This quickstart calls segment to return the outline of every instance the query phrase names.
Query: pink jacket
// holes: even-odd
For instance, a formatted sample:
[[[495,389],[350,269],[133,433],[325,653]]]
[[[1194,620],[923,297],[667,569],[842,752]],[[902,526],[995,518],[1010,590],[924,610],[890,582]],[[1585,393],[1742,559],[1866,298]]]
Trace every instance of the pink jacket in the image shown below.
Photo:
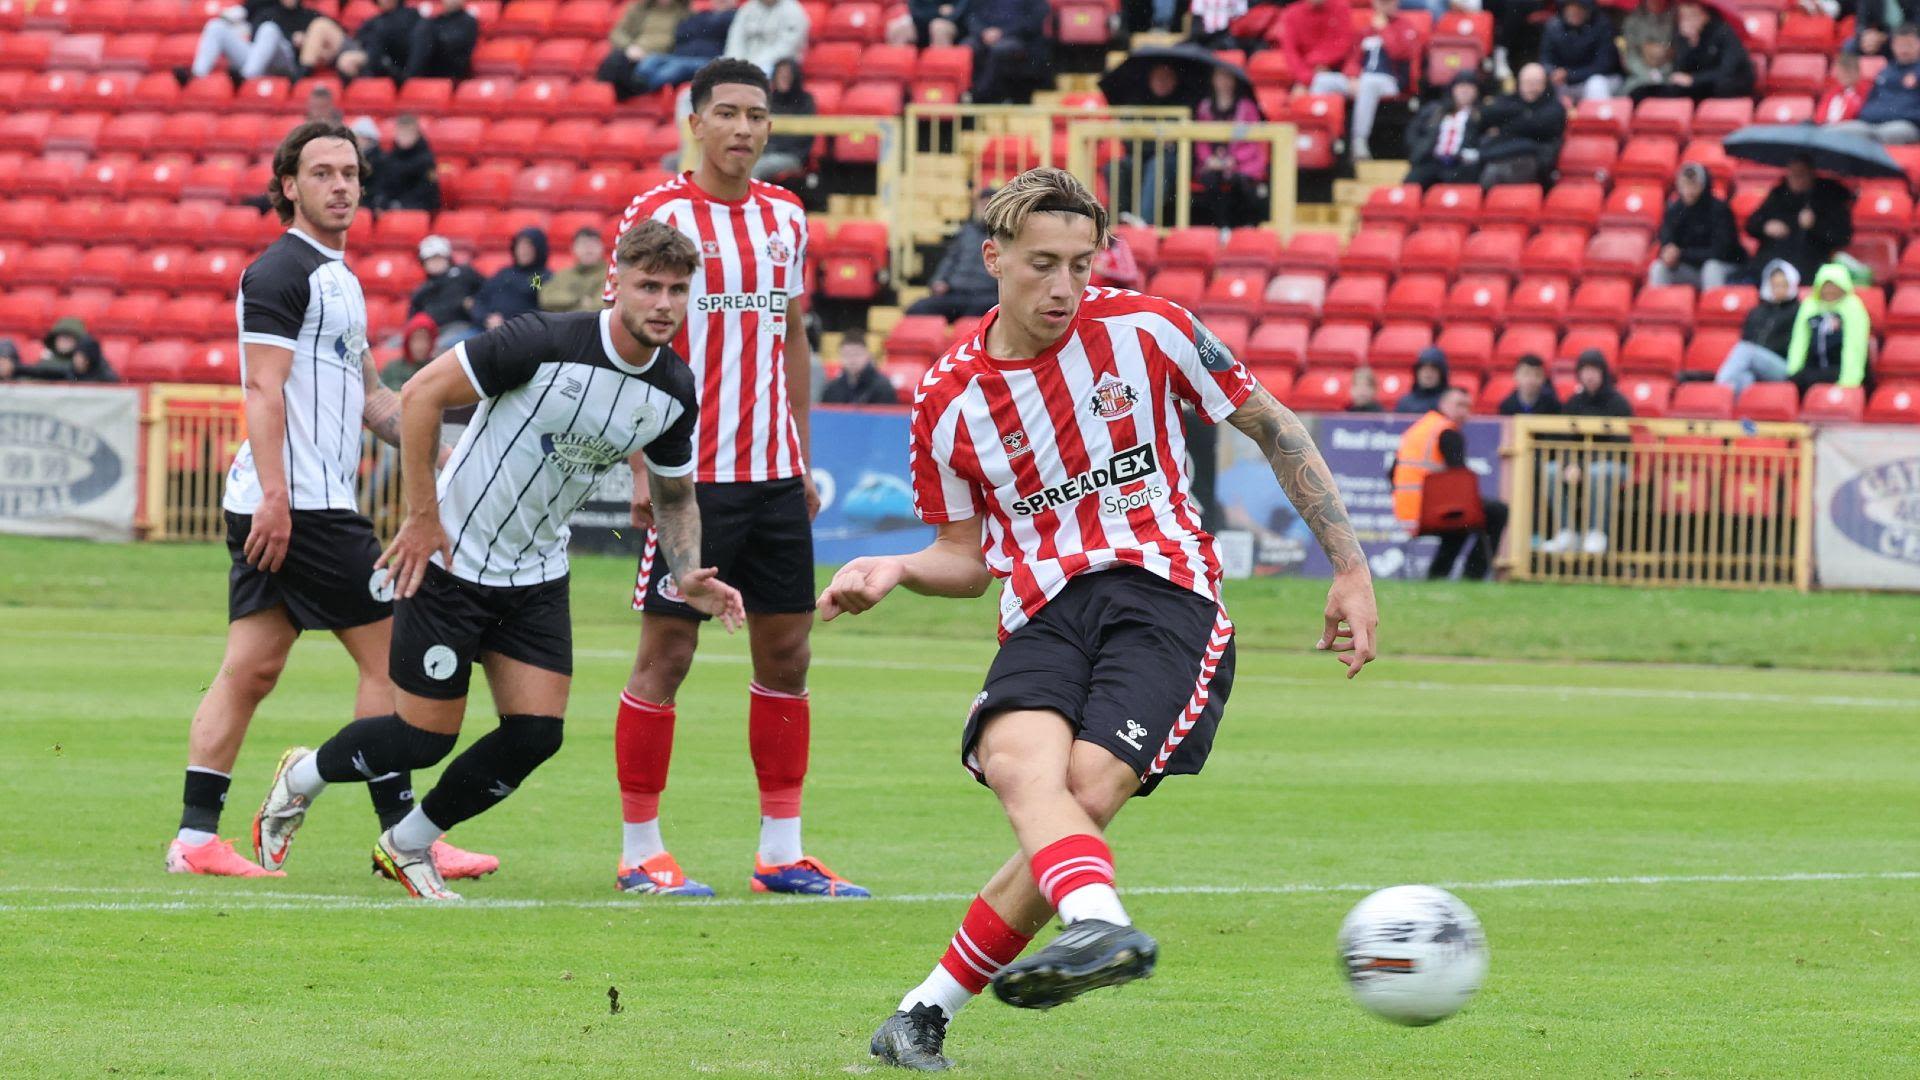
[[[1234,161],[1233,172],[1256,181],[1264,180],[1268,173],[1270,153],[1267,144],[1253,141],[1241,141],[1224,145]],[[1249,124],[1260,123],[1263,118],[1254,102],[1245,98],[1240,99],[1231,116],[1222,116],[1217,113],[1214,101],[1210,96],[1201,102],[1196,111],[1196,120],[1203,122],[1223,121]],[[1220,151],[1223,144],[1205,143],[1197,145],[1196,171],[1203,169],[1207,160]]]

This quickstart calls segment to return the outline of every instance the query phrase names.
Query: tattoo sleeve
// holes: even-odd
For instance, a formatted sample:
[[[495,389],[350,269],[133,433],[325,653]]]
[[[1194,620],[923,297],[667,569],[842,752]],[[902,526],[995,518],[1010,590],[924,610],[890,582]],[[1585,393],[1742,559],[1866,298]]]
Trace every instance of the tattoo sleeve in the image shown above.
[[[1277,481],[1314,534],[1336,573],[1365,568],[1367,564],[1329,469],[1300,419],[1262,387],[1257,387],[1251,397],[1228,418],[1232,425],[1252,439],[1269,461]]]
[[[676,579],[684,579],[685,574],[699,568],[702,542],[700,516],[694,496],[694,483],[690,476],[666,477],[650,471],[650,487],[654,508],[654,518],[660,554]]]
[[[374,368],[371,353],[363,357],[362,367],[365,386],[365,401],[363,409],[363,423],[376,437],[392,446],[399,447],[401,439],[401,403],[398,395],[379,381]]]

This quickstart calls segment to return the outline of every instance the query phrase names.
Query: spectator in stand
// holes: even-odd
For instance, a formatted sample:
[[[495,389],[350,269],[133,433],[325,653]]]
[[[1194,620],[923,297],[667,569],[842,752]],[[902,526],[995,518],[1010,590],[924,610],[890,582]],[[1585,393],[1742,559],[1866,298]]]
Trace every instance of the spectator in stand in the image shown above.
[[[826,384],[820,396],[821,403],[845,405],[899,405],[899,396],[893,384],[872,361],[872,354],[865,340],[859,334],[850,334],[843,338],[838,354],[839,373]]]
[[[1855,36],[1843,49],[1862,55],[1878,56],[1886,54],[1893,30],[1904,23],[1920,21],[1920,0],[1857,0],[1855,15]]]
[[[335,94],[331,87],[324,85],[312,87],[304,106],[304,121],[309,122],[317,122],[331,124],[344,124],[344,115],[338,106]]]
[[[1194,223],[1229,228],[1253,225],[1263,219],[1258,190],[1268,179],[1270,151],[1267,145],[1248,141],[1196,144],[1191,214]],[[1213,69],[1211,93],[1197,105],[1195,116],[1197,121],[1257,124],[1263,119],[1246,83],[1225,68]]]
[[[1353,161],[1371,160],[1370,138],[1381,100],[1400,95],[1412,88],[1411,62],[1424,44],[1420,28],[1411,17],[1399,11],[1398,0],[1372,0],[1366,36],[1354,39],[1341,69],[1316,72],[1310,86],[1311,93],[1345,95],[1354,101],[1351,119],[1350,145]]]
[[[1393,412],[1423,414],[1437,408],[1441,399],[1450,388],[1450,371],[1445,353],[1436,346],[1427,346],[1418,354],[1413,373],[1414,385],[1395,402]]]
[[[1545,0],[1484,0],[1484,6],[1494,19],[1494,46],[1493,64],[1495,81],[1502,83],[1516,77],[1514,73],[1527,64],[1537,61],[1541,42],[1540,14],[1547,5]],[[1482,3],[1466,5],[1477,11]]]
[[[477,272],[467,265],[454,263],[451,243],[443,236],[431,235],[422,240],[418,248],[418,255],[425,277],[410,297],[409,314],[427,313],[437,323],[447,345],[472,335],[472,312],[474,297],[483,283]]]
[[[24,372],[17,347],[11,337],[0,337],[0,383],[12,382],[24,377]]]
[[[1163,176],[1173,176],[1176,166],[1177,143],[1136,141],[1124,145],[1123,152],[1126,156],[1118,172],[1122,179],[1119,203],[1123,208],[1122,219],[1141,224],[1156,225],[1171,215],[1174,205],[1170,188],[1163,188],[1159,180]],[[1139,101],[1127,103],[1150,107],[1197,109],[1197,104],[1181,97],[1179,75],[1170,64],[1160,63],[1150,68],[1144,82],[1146,93]],[[1136,155],[1144,158],[1139,167],[1137,191],[1127,182],[1135,176],[1132,163]]]
[[[1796,328],[1800,306],[1798,292],[1800,277],[1793,265],[1782,259],[1775,259],[1766,264],[1758,290],[1758,301],[1745,317],[1740,341],[1732,347],[1716,373],[1715,381],[1732,389],[1737,397],[1755,382],[1785,380],[1789,373],[1787,357]]]
[[[972,101],[978,104],[1024,102],[1029,99],[1036,72],[1046,72],[1051,62],[1050,45],[1044,34],[1052,10],[1047,0],[972,0],[965,18],[975,56]]]
[[[44,381],[60,381],[114,383],[119,381],[117,375],[106,361],[96,340],[88,334],[84,320],[69,315],[56,321],[43,339],[43,351],[37,363],[22,373],[27,377]]]
[[[1421,515],[1425,481],[1428,475],[1445,467],[1438,445],[1441,432],[1457,429],[1471,414],[1471,398],[1463,388],[1445,388],[1401,436],[1389,473],[1394,515],[1411,533],[1417,530]]]
[[[749,61],[771,75],[774,65],[782,59],[798,59],[806,50],[811,22],[798,0],[746,0],[737,10],[729,30],[724,55]]]
[[[1453,568],[1463,550],[1468,553],[1462,572],[1464,580],[1480,581],[1486,579],[1508,523],[1510,511],[1505,501],[1479,496],[1484,525],[1478,530],[1463,529],[1439,533],[1440,541],[1428,570],[1428,580],[1443,580],[1451,577]],[[1444,466],[1443,472],[1462,473],[1470,477],[1477,494],[1478,476],[1467,463],[1465,435],[1457,427],[1441,431],[1436,446]]]
[[[1737,32],[1717,14],[1708,10],[1700,0],[1681,0],[1675,10],[1676,35],[1674,72],[1661,83],[1641,87],[1635,94],[1636,101],[1651,97],[1690,97],[1694,99],[1751,97],[1754,89],[1754,68],[1750,57]]]
[[[392,148],[379,154],[367,186],[369,190],[368,204],[376,211],[399,210],[439,211],[441,203],[435,156],[425,138],[418,118],[411,114],[400,114],[395,121]]]
[[[1121,235],[1115,234],[1109,236],[1108,246],[1095,254],[1089,284],[1101,287],[1114,287],[1137,290],[1143,285],[1144,277],[1129,244]]]
[[[984,189],[977,196],[974,215],[964,222],[946,246],[930,280],[930,295],[916,302],[905,311],[909,315],[936,315],[949,319],[983,315],[998,302],[998,281],[986,271],[981,250],[989,235],[983,222],[984,208],[993,195],[993,189]]]
[[[281,0],[275,16],[297,53],[297,77],[332,69],[348,40],[346,30],[339,22],[296,0]]]
[[[1776,258],[1790,262],[1803,281],[1811,278],[1816,271],[1851,241],[1853,232],[1851,217],[1853,195],[1835,180],[1817,176],[1810,159],[1802,158],[1789,163],[1782,180],[1774,186],[1746,221],[1746,233],[1760,242],[1753,263],[1761,266]]]
[[[1856,119],[1873,87],[1873,81],[1862,77],[1858,56],[1843,49],[1835,57],[1828,87],[1816,107],[1813,116],[1813,122],[1819,124],[1835,124]]]
[[[1903,145],[1920,141],[1920,26],[1905,22],[1891,35],[1891,59],[1873,81],[1872,88],[1855,119],[1832,125],[1832,130],[1866,136],[1887,144]]]
[[[377,0],[379,12],[364,21],[343,47],[335,62],[335,70],[347,81],[363,76],[397,78],[403,74],[409,55],[413,31],[422,19],[421,13],[409,3],[398,0]]]
[[[1501,416],[1528,415],[1559,415],[1563,409],[1557,393],[1547,375],[1544,362],[1538,355],[1524,354],[1517,360],[1513,373],[1513,389],[1499,404],[1498,411]]]
[[[1614,506],[1614,492],[1625,473],[1624,462],[1618,455],[1597,451],[1550,463],[1546,476],[1550,519],[1559,525],[1556,534],[1540,546],[1543,553],[1568,555],[1578,545],[1586,555],[1604,555],[1610,546],[1609,529]],[[1564,415],[1594,417],[1633,417],[1631,402],[1614,386],[1613,377],[1602,352],[1590,349],[1580,353],[1575,369],[1579,387],[1561,407]],[[1593,448],[1625,442],[1628,436],[1590,436]],[[1584,514],[1577,523],[1572,516],[1575,503],[1584,505]]]
[[[1408,129],[1410,168],[1405,179],[1426,188],[1438,183],[1473,183],[1479,177],[1480,87],[1473,72],[1461,71],[1450,83],[1447,96],[1424,107],[1415,117]]]
[[[1347,3],[1332,0],[1297,0],[1282,9],[1275,26],[1278,46],[1287,59],[1294,83],[1293,92],[1299,94],[1320,80],[1321,75],[1339,75],[1353,50],[1355,37]]]
[[[173,74],[183,88],[193,79],[211,74],[222,59],[226,60],[228,73],[235,83],[272,74],[292,75],[297,61],[293,47],[286,39],[277,23],[266,18],[270,5],[260,5],[257,0],[254,5],[231,5],[204,24],[191,65],[174,67]]]
[[[803,172],[812,156],[815,136],[802,134],[776,135],[770,136],[760,160],[755,167],[753,177],[765,181],[774,181]],[[805,89],[803,69],[797,60],[787,59],[776,62],[770,81],[769,106],[773,117],[794,116],[815,116],[818,111],[814,97]]]
[[[1834,384],[1844,387],[1861,387],[1867,380],[1868,352],[1872,336],[1869,314],[1856,292],[1850,271],[1841,263],[1829,263],[1818,270],[1811,292],[1800,304],[1786,356],[1788,377],[1803,393],[1815,385]]]
[[[603,309],[602,291],[606,280],[606,255],[604,237],[598,229],[585,226],[576,232],[570,243],[574,264],[566,270],[557,271],[543,281],[539,289],[539,305],[542,310],[553,312],[597,312]]]
[[[675,26],[671,51],[649,53],[637,61],[628,88],[635,94],[651,93],[667,86],[675,86],[689,82],[699,69],[725,51],[731,26],[736,16],[736,0],[712,0],[707,10],[688,13]],[[676,115],[676,125],[684,125],[684,116]]]
[[[1248,0],[1192,0],[1189,24],[1189,37],[1196,44],[1215,50],[1240,48],[1240,44],[1231,32],[1232,22],[1248,13]]]
[[[1350,398],[1346,411],[1354,413],[1380,413],[1386,411],[1378,397],[1377,379],[1372,369],[1366,366],[1360,366],[1353,371],[1350,386]]]
[[[1675,179],[1675,196],[1666,207],[1657,237],[1658,251],[1647,276],[1649,285],[1695,285],[1707,289],[1722,287],[1743,269],[1745,254],[1730,206],[1713,194],[1708,169],[1697,161],[1682,165]]]
[[[1482,112],[1480,150],[1483,166],[1480,182],[1488,186],[1506,183],[1542,183],[1551,175],[1565,131],[1568,115],[1556,96],[1549,93],[1546,72],[1537,62],[1522,67],[1517,76],[1517,93],[1494,98]]]
[[[1624,59],[1627,76],[1620,89],[1620,95],[1639,100],[1651,95],[1654,88],[1663,86],[1675,72],[1673,38],[1645,40],[1630,48]]]
[[[1670,45],[1676,34],[1675,18],[1670,0],[1640,0],[1621,22],[1621,31],[1624,47],[1622,54],[1623,62],[1630,77],[1638,74],[1635,70],[1635,57],[1641,55],[1642,47],[1651,41]]]
[[[669,55],[673,49],[678,26],[689,13],[688,0],[636,0],[628,4],[609,36],[611,48],[596,73],[596,78],[613,85],[619,100],[624,101],[648,90],[648,84],[639,74],[642,65],[649,57]]]
[[[957,43],[966,17],[968,0],[907,0],[904,12],[886,27],[886,43],[894,45],[912,45],[922,48],[931,46],[948,47]]]
[[[441,0],[439,14],[422,20],[414,27],[404,74],[405,78],[428,77],[461,80],[471,76],[472,59],[479,35],[479,22],[466,8],[466,0]]]
[[[1568,106],[1577,101],[1613,98],[1621,83],[1621,65],[1612,24],[1605,14],[1594,11],[1593,0],[1562,0],[1558,13],[1547,25],[1542,37],[1540,61],[1547,70],[1550,83]]]
[[[401,344],[401,355],[390,361],[379,371],[381,383],[397,393],[409,379],[436,357],[439,328],[431,316],[421,311],[411,316],[404,327]]]
[[[550,273],[548,269],[549,244],[545,231],[537,227],[528,227],[515,234],[511,247],[513,263],[487,279],[474,296],[472,315],[474,323],[483,330],[494,329],[510,319],[538,309],[539,293]]]
[[[380,164],[379,158],[382,153],[378,123],[370,116],[361,116],[350,127],[361,153],[368,162],[370,175],[376,173]]]

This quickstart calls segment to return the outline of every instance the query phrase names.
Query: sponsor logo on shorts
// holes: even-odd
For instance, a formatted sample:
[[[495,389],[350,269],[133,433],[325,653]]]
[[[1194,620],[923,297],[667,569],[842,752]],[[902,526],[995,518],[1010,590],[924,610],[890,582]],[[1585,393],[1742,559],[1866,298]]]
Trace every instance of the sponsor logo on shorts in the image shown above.
[[[1155,449],[1152,443],[1144,443],[1116,454],[1104,464],[1081,473],[1063,482],[1017,500],[1011,506],[1012,513],[1023,516],[1032,516],[1052,508],[1077,500],[1104,488],[1145,480],[1159,472]]]
[[[660,578],[656,587],[657,594],[664,600],[675,603],[685,603],[685,596],[679,589],[671,574],[664,574]]]
[[[458,665],[458,659],[453,649],[443,644],[431,646],[425,651],[422,662],[422,669],[428,677],[437,681],[443,681],[451,677]]]
[[[1144,746],[1138,741],[1148,735],[1147,729],[1133,720],[1129,719],[1125,723],[1124,730],[1117,731],[1116,735],[1123,741],[1137,750],[1142,750]]]
[[[1129,415],[1139,400],[1139,392],[1132,385],[1109,373],[1098,382],[1089,397],[1088,408],[1095,416],[1108,420],[1116,420]]]
[[[541,444],[549,465],[567,475],[600,474],[621,459],[619,446],[599,436],[568,432],[542,434]]]
[[[384,603],[391,602],[393,598],[393,586],[388,571],[383,568],[376,568],[368,582],[369,593],[376,602]]]

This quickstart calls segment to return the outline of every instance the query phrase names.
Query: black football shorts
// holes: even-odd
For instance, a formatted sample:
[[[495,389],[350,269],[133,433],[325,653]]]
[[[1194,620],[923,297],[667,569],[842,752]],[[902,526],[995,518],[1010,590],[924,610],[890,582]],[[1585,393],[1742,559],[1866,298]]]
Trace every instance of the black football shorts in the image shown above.
[[[384,570],[374,569],[382,550],[369,520],[354,512],[346,510],[291,510],[291,532],[288,548],[280,570],[269,572],[247,563],[244,549],[252,524],[252,516],[225,512],[227,545],[230,553],[229,616],[231,622],[281,604],[296,630],[341,630],[377,622],[392,616],[391,590]]]
[[[526,586],[487,586],[462,580],[436,565],[430,565],[416,594],[396,601],[388,674],[397,687],[420,697],[452,701],[467,696],[473,662],[489,652],[568,676],[572,670],[570,587],[568,577]]]
[[[719,579],[740,591],[747,613],[782,614],[812,611],[815,599],[812,526],[807,510],[803,480],[798,477],[756,482],[696,483],[695,493],[701,516],[702,540],[701,566],[717,568]],[[651,529],[640,559],[633,600],[634,610],[704,620],[709,617],[684,603],[664,559],[659,558]]]

